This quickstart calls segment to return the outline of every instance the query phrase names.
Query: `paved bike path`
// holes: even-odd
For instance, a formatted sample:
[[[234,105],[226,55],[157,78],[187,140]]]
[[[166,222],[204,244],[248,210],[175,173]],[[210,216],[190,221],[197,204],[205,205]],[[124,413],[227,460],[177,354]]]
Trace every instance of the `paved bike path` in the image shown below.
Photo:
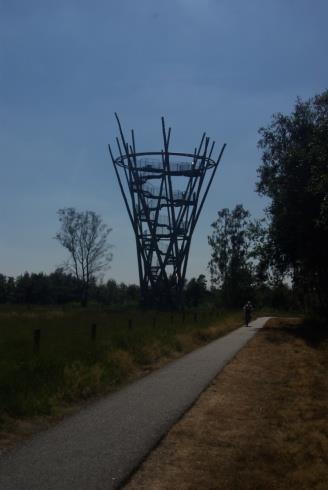
[[[248,328],[242,327],[194,351],[141,379],[110,395],[64,420],[53,428],[37,435],[28,442],[22,444],[14,451],[0,458],[0,490],[106,490],[119,487],[159,441],[194,402],[211,381],[225,365],[254,335],[268,321],[266,317],[255,320]]]

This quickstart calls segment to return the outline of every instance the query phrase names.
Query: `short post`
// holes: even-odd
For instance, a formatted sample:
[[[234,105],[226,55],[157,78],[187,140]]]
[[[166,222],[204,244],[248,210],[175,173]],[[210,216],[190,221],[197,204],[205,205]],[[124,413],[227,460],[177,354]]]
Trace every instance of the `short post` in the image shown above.
[[[198,317],[198,313],[196,312],[194,312],[194,321],[197,322]]]
[[[91,339],[94,343],[96,341],[97,331],[97,326],[96,324],[92,324],[91,327]]]
[[[185,321],[185,311],[183,311],[182,314],[182,323],[186,322]]]
[[[131,329],[132,327],[132,319],[129,319],[128,322],[128,328]]]
[[[40,342],[41,330],[39,329],[35,329],[33,333],[33,349],[35,354],[38,354],[40,351]]]
[[[154,317],[153,320],[152,325],[153,323],[153,328],[157,327],[156,326],[156,317]]]
[[[173,325],[174,321],[174,315],[172,314],[171,313],[170,320],[171,325]]]

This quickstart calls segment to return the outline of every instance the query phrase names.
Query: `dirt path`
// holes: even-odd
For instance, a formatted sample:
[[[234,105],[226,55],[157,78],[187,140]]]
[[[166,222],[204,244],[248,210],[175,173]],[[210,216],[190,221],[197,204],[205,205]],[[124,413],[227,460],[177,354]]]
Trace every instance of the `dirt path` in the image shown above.
[[[215,380],[211,386],[182,420],[173,427],[168,435],[146,461],[126,486],[125,490],[144,489],[159,490],[176,488],[180,490],[191,489],[267,490],[274,489],[314,489],[327,490],[328,486],[328,380],[327,376],[328,360],[328,342],[310,332],[301,326],[271,321],[234,359]]]

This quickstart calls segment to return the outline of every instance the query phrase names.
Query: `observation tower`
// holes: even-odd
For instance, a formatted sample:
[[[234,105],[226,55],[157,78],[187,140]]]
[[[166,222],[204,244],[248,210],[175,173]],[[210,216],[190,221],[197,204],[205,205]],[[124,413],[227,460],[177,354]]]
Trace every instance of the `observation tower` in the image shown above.
[[[170,151],[171,127],[167,130],[163,116],[162,122],[163,148],[159,151],[137,151],[134,133],[131,129],[131,140],[127,141],[117,114],[115,112],[120,138],[116,137],[118,156],[115,156],[109,144],[109,151],[120,188],[135,235],[141,297],[142,303],[146,306],[180,308],[183,304],[183,290],[192,235],[200,214],[226,145],[222,146],[217,159],[212,158],[215,143],[204,133],[198,146],[190,153]]]

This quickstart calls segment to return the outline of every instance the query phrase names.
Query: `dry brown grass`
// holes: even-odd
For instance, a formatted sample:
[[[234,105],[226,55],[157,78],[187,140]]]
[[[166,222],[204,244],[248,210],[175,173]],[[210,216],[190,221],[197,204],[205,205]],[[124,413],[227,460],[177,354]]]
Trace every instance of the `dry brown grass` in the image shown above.
[[[328,343],[318,335],[309,334],[308,330],[292,321],[273,320],[236,356],[182,420],[176,425],[126,486],[126,490],[217,489],[230,490],[289,489],[328,490],[328,383],[327,378],[328,356]]]

